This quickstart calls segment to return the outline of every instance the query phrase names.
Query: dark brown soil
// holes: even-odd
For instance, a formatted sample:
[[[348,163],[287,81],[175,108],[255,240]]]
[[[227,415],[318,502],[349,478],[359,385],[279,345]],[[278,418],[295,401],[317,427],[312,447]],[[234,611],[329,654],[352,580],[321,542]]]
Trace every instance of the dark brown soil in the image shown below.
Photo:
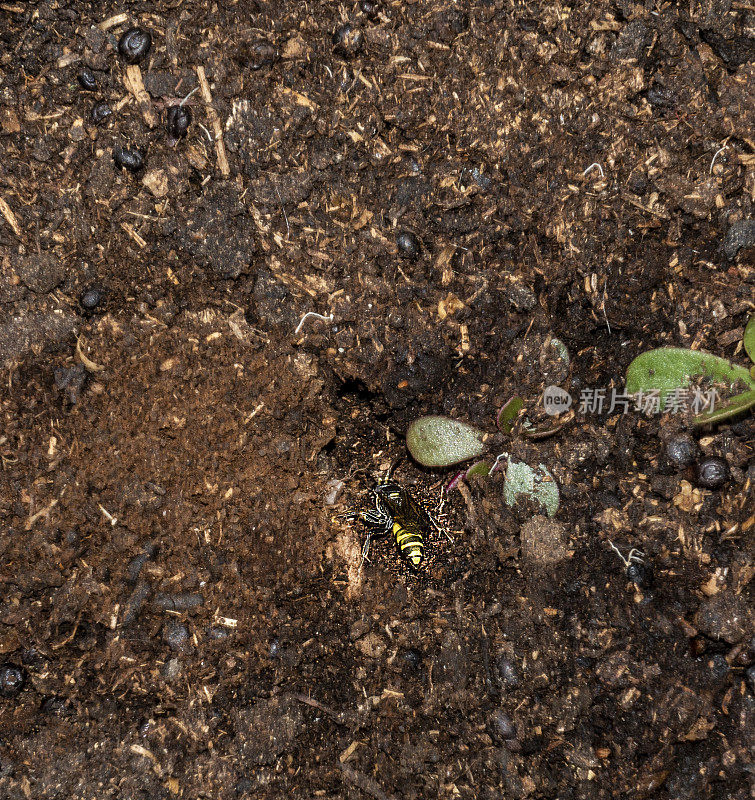
[[[408,458],[403,441],[408,423],[422,413],[444,413],[493,430],[496,410],[516,394],[534,410],[550,382],[569,389],[621,387],[630,360],[651,346],[672,345],[707,350],[743,364],[742,330],[755,305],[755,6],[734,0],[682,4],[375,1],[106,4],[7,1],[0,4],[0,459],[0,798],[559,798],[750,798],[755,692],[752,598],[755,469],[753,416],[694,434],[701,454],[725,457],[732,477],[716,492],[695,486],[694,467],[674,467],[664,446],[683,426],[679,417],[578,413],[546,440],[496,434],[489,446],[551,469],[562,489],[555,522],[504,505],[499,475],[439,498],[450,473],[424,471]],[[365,492],[403,455],[394,477],[421,495],[454,539],[433,536],[426,566],[412,575],[387,541],[378,541],[360,570],[363,531],[338,515],[369,502]],[[152,32],[152,50],[137,67],[117,55],[118,36],[135,24]],[[166,111],[184,100],[193,117],[186,137],[168,137]],[[137,147],[146,163],[134,174],[115,168],[115,147]],[[646,555],[629,573],[611,545]],[[552,357],[554,335],[570,348],[570,368]],[[96,91],[83,90],[76,76],[86,65],[97,79]]]

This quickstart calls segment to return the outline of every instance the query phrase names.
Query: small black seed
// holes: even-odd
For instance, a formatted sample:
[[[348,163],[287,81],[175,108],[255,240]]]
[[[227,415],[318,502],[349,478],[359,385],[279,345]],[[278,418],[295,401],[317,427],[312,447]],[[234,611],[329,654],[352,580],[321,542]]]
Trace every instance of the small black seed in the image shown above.
[[[413,648],[408,648],[401,653],[401,658],[406,668],[413,671],[418,669],[422,662],[422,657],[420,652]]]
[[[721,488],[729,479],[729,468],[728,464],[724,459],[717,457],[708,457],[698,463],[696,473],[697,484],[703,488],[713,490]]]
[[[403,257],[412,259],[418,257],[421,249],[420,241],[416,235],[408,231],[402,231],[398,236],[396,241],[399,252]]]
[[[502,740],[506,741],[516,737],[517,729],[515,724],[511,717],[498,709],[493,715],[491,721],[491,727],[494,734]]]
[[[332,41],[336,51],[347,58],[355,56],[361,49],[363,45],[364,37],[363,32],[349,23],[346,23],[337,29],[332,38]]]
[[[5,664],[0,667],[0,696],[11,698],[20,693],[23,688],[25,681],[25,672],[22,668],[12,664]]]
[[[666,454],[670,462],[678,469],[683,469],[690,465],[696,459],[698,452],[698,448],[696,442],[689,435],[681,435],[670,439],[666,444]]]
[[[117,166],[125,169],[131,172],[138,172],[144,165],[144,159],[140,150],[134,147],[123,147],[117,146],[112,153]]]
[[[151,34],[147,31],[138,27],[134,27],[126,31],[121,37],[118,43],[118,51],[125,61],[129,64],[137,64],[144,60],[148,54],[151,48],[152,40]]]
[[[723,680],[727,675],[730,669],[730,665],[723,654],[719,653],[714,655],[708,660],[707,665],[710,671],[711,677],[715,680]]]
[[[497,666],[498,674],[503,685],[510,687],[516,687],[519,685],[520,681],[517,669],[512,660],[505,656],[501,656],[498,661]]]
[[[112,111],[108,103],[104,101],[100,101],[93,106],[91,113],[91,119],[95,124],[99,124],[106,120],[112,113]]]
[[[168,644],[171,649],[182,651],[186,649],[189,636],[188,628],[183,623],[175,622],[168,622],[163,629],[163,639]]]
[[[653,583],[653,574],[652,570],[648,565],[636,562],[631,562],[626,570],[626,575],[628,579],[641,588],[650,588]]]
[[[65,698],[55,696],[51,696],[42,701],[41,708],[42,712],[53,716],[60,717],[68,716],[72,711],[68,703]]]
[[[370,19],[374,19],[378,13],[378,3],[373,0],[360,0],[359,7],[361,12]]]
[[[94,91],[98,88],[96,78],[93,72],[88,67],[84,67],[77,73],[77,79],[80,86],[85,90],[90,91]]]
[[[167,111],[167,131],[172,138],[178,139],[186,135],[187,131],[192,120],[192,114],[190,109],[185,106],[175,105],[177,106],[170,106]]]
[[[750,687],[750,689],[755,695],[755,664],[747,669],[746,674],[747,679]]]
[[[91,287],[85,290],[82,293],[79,301],[81,306],[86,310],[91,311],[97,308],[102,301],[103,297],[102,293],[99,289]]]
[[[270,67],[279,59],[279,52],[277,48],[269,42],[262,40],[258,40],[251,44],[248,51],[246,60],[246,65],[251,70],[256,71],[264,67]]]

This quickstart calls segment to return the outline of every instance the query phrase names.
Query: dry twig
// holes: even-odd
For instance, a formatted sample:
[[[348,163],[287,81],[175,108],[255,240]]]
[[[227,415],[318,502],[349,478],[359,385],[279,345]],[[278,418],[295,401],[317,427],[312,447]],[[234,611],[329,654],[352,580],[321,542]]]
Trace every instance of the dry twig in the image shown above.
[[[357,771],[342,762],[339,765],[344,777],[366,794],[371,796],[378,800],[395,800],[395,796],[386,794],[375,781],[363,773]]]
[[[203,100],[207,108],[208,115],[214,134],[214,141],[218,166],[223,177],[227,177],[231,174],[223,140],[223,134],[220,119],[216,111],[212,105],[212,97],[203,66],[197,66],[196,71]]]
[[[13,230],[16,235],[20,238],[22,235],[21,229],[15,216],[10,207],[4,199],[0,196],[0,211],[3,215]]]
[[[124,78],[124,84],[126,88],[134,97],[141,111],[145,121],[150,128],[156,127],[158,123],[157,117],[153,109],[151,99],[143,84],[141,70],[137,64],[127,66]]]

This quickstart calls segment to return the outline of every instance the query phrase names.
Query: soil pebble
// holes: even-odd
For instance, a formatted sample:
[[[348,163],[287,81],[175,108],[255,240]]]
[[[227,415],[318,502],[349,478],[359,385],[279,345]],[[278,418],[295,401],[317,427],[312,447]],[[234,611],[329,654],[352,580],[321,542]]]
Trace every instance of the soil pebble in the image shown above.
[[[534,309],[537,303],[537,299],[533,291],[522,284],[516,283],[509,287],[506,293],[507,298],[513,307],[520,312],[528,312]]]
[[[752,247],[755,243],[755,219],[748,219],[734,222],[729,228],[725,236],[722,244],[724,252],[729,260],[733,260],[737,255],[740,249]]]
[[[18,274],[25,286],[37,294],[45,294],[50,292],[63,282],[65,275],[65,266],[63,262],[50,253],[32,254],[20,260],[17,265]]]
[[[491,728],[493,735],[503,741],[516,738],[517,732],[517,727],[513,720],[509,715],[502,711],[498,710],[493,715],[491,721]]]
[[[189,631],[185,624],[178,622],[167,622],[163,628],[163,639],[171,649],[184,652],[188,649]]]
[[[523,558],[532,564],[549,565],[558,563],[568,558],[568,535],[564,526],[560,523],[541,515],[535,515],[523,525],[520,532]]]
[[[80,363],[69,367],[59,367],[54,370],[54,380],[56,388],[66,393],[71,404],[76,404],[79,400],[81,392],[87,379],[88,374],[84,365]]]
[[[204,603],[204,597],[198,593],[175,593],[174,594],[158,593],[154,599],[154,605],[163,610],[180,611],[185,611],[201,607]]]
[[[237,710],[234,715],[234,726],[236,734],[236,743],[242,758],[248,765],[259,765],[270,764],[281,754],[291,747],[301,730],[304,720],[300,703],[289,694],[265,700],[259,700],[250,708]]]
[[[263,40],[257,40],[249,45],[242,53],[240,60],[243,65],[252,71],[256,71],[266,67],[269,67],[276,63],[280,56],[278,49],[270,42]]]
[[[754,621],[752,611],[743,597],[734,595],[729,591],[722,591],[703,602],[696,615],[696,624],[699,630],[709,637],[716,640],[722,639],[732,644],[736,644],[751,634]]]

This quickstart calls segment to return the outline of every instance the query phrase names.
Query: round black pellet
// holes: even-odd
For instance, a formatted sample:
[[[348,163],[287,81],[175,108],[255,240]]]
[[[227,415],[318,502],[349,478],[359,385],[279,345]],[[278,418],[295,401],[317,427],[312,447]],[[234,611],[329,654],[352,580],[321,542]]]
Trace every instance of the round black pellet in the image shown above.
[[[91,119],[96,124],[100,124],[108,118],[112,114],[112,110],[107,102],[103,101],[100,101],[93,106],[91,113]]]
[[[193,116],[189,107],[178,105],[168,107],[167,114],[167,129],[170,136],[176,140],[186,135]]]
[[[122,147],[118,146],[113,150],[113,155],[116,165],[131,172],[136,172],[143,168],[144,164],[144,157],[140,150],[134,147]]]
[[[746,674],[745,672],[750,689],[755,695],[755,664],[747,669]]]
[[[151,34],[147,31],[138,27],[134,27],[127,30],[121,37],[118,43],[118,51],[125,61],[129,64],[138,64],[146,58],[151,48],[152,40]]]
[[[92,287],[84,290],[81,295],[79,301],[82,308],[91,311],[97,308],[102,301],[103,296],[100,290]]]
[[[626,570],[626,574],[627,578],[640,588],[650,588],[653,583],[653,575],[652,568],[645,564],[637,562],[631,562]]]
[[[669,440],[666,444],[666,454],[670,462],[678,469],[684,469],[694,462],[698,454],[698,448],[696,442],[689,435],[680,435]]]
[[[399,253],[405,258],[411,259],[419,257],[421,249],[420,241],[416,235],[409,231],[403,231],[397,235],[396,241]]]
[[[415,671],[422,665],[422,655],[416,648],[409,648],[402,651],[400,657],[406,669],[410,671]]]
[[[96,78],[93,72],[88,67],[84,67],[77,73],[77,80],[82,89],[89,91],[95,91],[98,87]]]
[[[378,3],[374,0],[360,0],[359,6],[360,10],[364,15],[370,19],[374,19],[378,13]]]
[[[721,488],[729,479],[729,465],[724,459],[713,456],[704,459],[697,464],[696,477],[697,483],[700,487],[711,490],[715,490]]]
[[[22,667],[11,664],[5,664],[0,667],[0,696],[8,698],[14,697],[21,692],[25,683],[25,672]]]
[[[513,661],[503,654],[499,659],[497,665],[497,671],[503,685],[513,688],[519,686],[520,680],[517,668]]]
[[[332,41],[336,51],[347,58],[354,56],[361,50],[364,40],[363,32],[358,28],[346,23],[337,29],[333,35]]]
[[[510,716],[499,710],[493,714],[491,721],[491,727],[495,735],[502,740],[506,740],[515,739],[517,732],[516,725]]]
[[[272,44],[264,40],[259,40],[252,43],[248,51],[248,58],[246,61],[246,66],[253,71],[257,71],[264,67],[270,67],[279,59],[279,50]]]

